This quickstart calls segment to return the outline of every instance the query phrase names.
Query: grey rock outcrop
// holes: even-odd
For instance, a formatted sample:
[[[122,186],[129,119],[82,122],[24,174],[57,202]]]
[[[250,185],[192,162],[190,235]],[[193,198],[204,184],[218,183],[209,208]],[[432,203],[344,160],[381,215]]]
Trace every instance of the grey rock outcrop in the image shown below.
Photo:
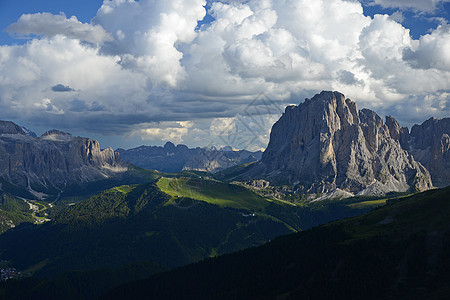
[[[88,138],[73,137],[72,135],[55,130],[47,132],[38,138],[27,135],[20,127],[11,122],[1,122],[0,123],[0,177],[4,180],[15,185],[37,191],[41,191],[64,188],[66,185],[76,183],[78,184],[110,177],[128,170],[128,165],[121,160],[119,154],[114,152],[111,148],[101,150],[98,142]]]
[[[386,118],[386,124],[389,129],[391,137],[399,141],[403,149],[412,154],[414,158],[427,168],[431,176],[432,180],[434,186],[442,188],[450,185],[450,118],[439,119],[435,118],[431,118],[425,121],[420,125],[415,125],[411,128],[411,132],[405,127],[400,127],[397,121],[390,116]]]
[[[413,154],[414,158],[426,167],[430,172],[433,182],[436,187],[445,187],[450,185],[450,118],[439,119],[431,118],[419,125],[414,125],[411,130],[408,147],[407,149]]]
[[[373,111],[366,109],[358,110],[356,104],[338,92],[329,92],[325,91],[297,106],[289,106],[283,115],[272,127],[269,144],[260,161],[243,176],[247,178],[266,178],[274,184],[283,184],[298,185],[303,193],[326,193],[338,189],[355,194],[382,194],[393,191],[402,192],[410,190],[425,190],[432,187],[430,174],[412,155],[402,148],[400,139],[391,137],[391,131],[404,132],[395,120],[388,118],[386,123]]]
[[[408,151],[409,149],[409,143],[410,139],[409,130],[407,127],[401,127],[397,121],[391,116],[387,116],[385,121],[387,128],[388,126],[390,136],[394,139],[399,141],[403,149]]]

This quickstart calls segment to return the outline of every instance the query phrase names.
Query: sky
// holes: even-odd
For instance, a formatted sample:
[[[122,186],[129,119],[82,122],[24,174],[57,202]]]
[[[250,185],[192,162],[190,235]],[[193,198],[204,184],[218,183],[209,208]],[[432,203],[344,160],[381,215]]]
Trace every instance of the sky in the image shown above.
[[[287,105],[298,104],[324,90],[337,90],[357,103],[359,109],[366,108],[374,110],[381,116],[392,115],[404,126],[410,127],[431,117],[450,117],[450,0],[225,0],[221,1],[189,0],[104,0],[39,0],[0,0],[0,119],[13,121],[40,134],[54,128],[77,135],[98,139],[102,147],[123,148],[127,149],[141,145],[162,145],[167,141],[190,146],[231,146],[238,149],[258,150],[267,147],[271,127],[278,119]]]

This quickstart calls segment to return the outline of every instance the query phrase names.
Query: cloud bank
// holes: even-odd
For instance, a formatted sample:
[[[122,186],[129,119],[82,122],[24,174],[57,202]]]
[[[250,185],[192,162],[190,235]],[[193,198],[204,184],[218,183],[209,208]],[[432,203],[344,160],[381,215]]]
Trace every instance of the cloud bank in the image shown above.
[[[439,8],[446,2],[450,2],[449,0],[370,0],[364,1],[370,5],[379,5],[385,8],[399,8],[404,10],[408,10],[410,9],[422,13],[427,13],[432,12]]]
[[[66,18],[65,14],[55,15],[48,13],[37,13],[35,14],[23,14],[18,21],[7,28],[7,31],[14,35],[21,37],[26,37],[32,35],[47,37],[52,37],[58,35],[64,35],[68,37],[94,43],[102,43],[106,41],[112,41],[113,39],[109,33],[105,31],[101,25],[93,25],[80,23],[75,15],[70,18]]]
[[[432,116],[445,117],[450,116],[450,26],[445,23],[416,41],[411,37],[408,30],[389,15],[365,16],[360,2],[339,0],[277,0],[224,1],[184,0],[169,1],[157,0],[105,0],[90,23],[81,23],[74,17],[44,13],[23,16],[7,28],[12,35],[32,37],[25,45],[0,46],[0,118],[22,119],[43,126],[94,131],[102,135],[112,134],[138,136],[147,141],[175,140],[192,145],[204,145],[214,140],[219,146],[225,143],[218,133],[221,129],[239,123],[252,132],[252,148],[266,147],[269,130],[278,113],[266,113],[259,111],[244,114],[245,109],[262,93],[280,108],[292,103],[296,104],[322,90],[339,90],[363,107],[373,108],[381,113],[392,114],[405,126]],[[372,2],[384,6],[405,7],[425,12],[434,10],[443,1],[389,1],[377,0]],[[256,123],[251,114],[259,115],[268,122]],[[206,15],[211,16],[213,21],[198,25]]]

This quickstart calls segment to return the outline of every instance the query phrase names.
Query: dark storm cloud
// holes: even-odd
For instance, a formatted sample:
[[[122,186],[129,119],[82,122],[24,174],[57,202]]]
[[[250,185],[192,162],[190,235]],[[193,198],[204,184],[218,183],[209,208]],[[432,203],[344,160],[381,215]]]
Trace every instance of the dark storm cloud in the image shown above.
[[[75,91],[75,90],[68,86],[66,86],[62,84],[58,84],[54,86],[50,89],[53,91],[56,92],[70,92]]]
[[[379,115],[393,115],[402,126],[406,126],[411,128],[414,124],[420,124],[432,117],[436,117],[440,119],[450,117],[450,90],[441,90],[440,92],[425,95],[411,96],[406,99],[401,103],[399,103],[383,108],[376,109]]]
[[[91,112],[82,113],[78,112],[69,112],[62,115],[49,115],[37,114],[29,118],[30,124],[42,125],[43,124],[49,128],[57,128],[64,131],[70,132],[74,130],[80,131],[91,132],[96,134],[109,135],[121,135],[130,131],[136,123],[142,123],[152,121],[149,117],[143,114],[135,114],[115,116],[108,113],[97,112],[99,113]]]
[[[357,80],[354,73],[344,70],[340,70],[338,73],[338,78],[339,82],[349,85],[363,84],[363,82],[359,80]]]
[[[88,112],[86,113],[92,112],[96,112],[105,111],[106,107],[102,104],[96,101],[89,105],[86,101],[78,99],[75,99],[69,102],[69,111],[76,112]]]

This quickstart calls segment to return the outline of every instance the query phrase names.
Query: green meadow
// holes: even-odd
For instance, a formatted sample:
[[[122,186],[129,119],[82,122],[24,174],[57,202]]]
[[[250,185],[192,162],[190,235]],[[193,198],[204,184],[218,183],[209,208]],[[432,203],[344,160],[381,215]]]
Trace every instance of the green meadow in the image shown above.
[[[163,192],[171,196],[171,204],[177,198],[184,197],[202,201],[222,207],[227,207],[250,210],[256,212],[263,212],[266,207],[270,204],[269,200],[262,197],[243,187],[237,185],[224,183],[218,181],[184,177],[174,178],[163,178],[158,179],[157,185],[161,190]]]

